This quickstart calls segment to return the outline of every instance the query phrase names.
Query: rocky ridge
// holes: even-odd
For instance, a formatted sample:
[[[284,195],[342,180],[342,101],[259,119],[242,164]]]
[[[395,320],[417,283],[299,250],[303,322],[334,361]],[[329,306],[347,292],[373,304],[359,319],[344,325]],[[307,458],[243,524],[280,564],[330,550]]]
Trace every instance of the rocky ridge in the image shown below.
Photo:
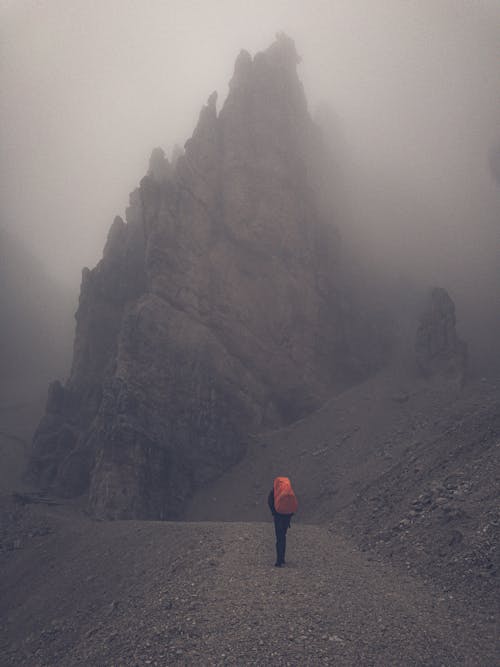
[[[253,58],[245,50],[238,55],[227,99],[218,114],[216,92],[210,96],[183,154],[170,163],[161,149],[153,151],[148,172],[130,198],[125,221],[117,216],[110,230],[101,262],[92,270],[83,270],[72,370],[66,386],[56,383],[50,388],[46,413],[35,435],[30,474],[43,487],[68,497],[88,492],[92,511],[98,516],[116,518],[174,518],[192,490],[240,459],[249,433],[266,427],[283,425],[308,413],[339,387],[367,372],[371,361],[352,349],[355,330],[346,313],[336,280],[339,246],[335,225],[318,202],[313,177],[321,147],[318,131],[311,119],[296,68],[299,59],[292,40],[279,34],[275,43]]]

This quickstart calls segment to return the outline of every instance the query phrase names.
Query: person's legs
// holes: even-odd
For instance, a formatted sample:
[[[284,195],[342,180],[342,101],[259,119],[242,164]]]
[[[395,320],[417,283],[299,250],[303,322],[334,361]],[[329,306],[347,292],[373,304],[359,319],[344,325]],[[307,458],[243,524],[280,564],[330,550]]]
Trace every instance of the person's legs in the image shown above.
[[[274,517],[276,540],[276,548],[277,556],[276,565],[284,564],[285,560],[286,538],[287,523],[286,518],[278,515]]]
[[[282,531],[281,545],[280,562],[285,565],[285,559],[286,541],[286,537],[287,527],[286,522],[283,522]]]
[[[276,539],[276,561],[275,565],[277,566],[281,564],[280,561],[280,525],[279,518],[276,514],[274,517],[274,523]]]

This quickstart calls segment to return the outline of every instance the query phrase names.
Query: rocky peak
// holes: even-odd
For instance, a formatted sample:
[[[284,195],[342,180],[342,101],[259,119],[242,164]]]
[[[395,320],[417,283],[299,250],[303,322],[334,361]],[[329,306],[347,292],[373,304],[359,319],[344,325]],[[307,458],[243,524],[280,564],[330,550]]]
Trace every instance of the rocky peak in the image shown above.
[[[274,43],[270,45],[264,53],[270,61],[283,68],[286,69],[295,71],[296,67],[301,61],[301,59],[297,52],[295,44],[293,39],[283,32],[278,32]]]
[[[229,94],[224,106],[222,113],[228,113],[233,106],[248,105],[247,112],[262,113],[277,106],[283,114],[282,120],[286,122],[289,117],[298,111],[303,115],[307,109],[307,105],[302,85],[297,75],[297,65],[300,61],[293,40],[281,32],[276,36],[276,41],[265,51],[259,53],[252,59],[247,51],[242,50],[236,60],[233,76],[229,85]]]
[[[246,78],[250,75],[252,68],[252,58],[249,52],[245,50],[241,50],[235,62],[234,73],[229,85],[230,89],[237,88],[239,83],[244,83]]]
[[[197,125],[192,136],[185,144],[185,156],[190,168],[206,173],[211,167],[212,160],[217,158],[214,153],[216,148],[218,133],[217,112],[216,108],[217,96],[217,92],[213,91],[209,97],[205,106],[201,109]],[[183,166],[183,160],[181,156],[179,163]],[[181,166],[179,174],[183,172],[183,167]]]
[[[337,282],[338,234],[328,215],[320,214],[308,167],[318,146],[310,141],[315,131],[296,70],[298,58],[293,41],[281,34],[268,50],[252,58],[244,51],[238,57],[227,100],[217,115],[215,92],[201,111],[197,126],[173,170],[161,149],[154,149],[147,175],[131,195],[125,223],[118,217],[113,223],[101,262],[82,281],[71,377],[57,402],[61,407],[56,419],[45,417],[35,435],[32,474],[55,491],[67,494],[88,492],[90,506],[97,515],[114,518],[165,518],[177,516],[191,491],[240,459],[249,433],[300,418],[352,378],[352,359],[360,369],[359,352],[353,354]]]
[[[103,253],[104,258],[109,259],[113,256],[115,256],[123,254],[124,246],[126,242],[126,225],[120,216],[116,216],[109,230]]]
[[[171,176],[172,171],[171,166],[162,148],[158,147],[153,149],[149,162],[149,167],[148,174],[155,182],[160,183],[167,181]]]
[[[436,286],[430,290],[425,308],[417,330],[415,347],[417,364],[421,372],[427,377],[440,377],[451,380],[459,385],[463,383],[465,377],[467,362],[467,348],[465,343],[458,338],[456,327],[455,304],[446,290]]]

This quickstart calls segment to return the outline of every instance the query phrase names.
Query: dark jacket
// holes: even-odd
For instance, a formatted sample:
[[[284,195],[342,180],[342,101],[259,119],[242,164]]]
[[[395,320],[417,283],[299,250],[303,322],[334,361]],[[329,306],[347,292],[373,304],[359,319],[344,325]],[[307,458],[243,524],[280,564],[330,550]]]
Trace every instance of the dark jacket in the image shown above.
[[[293,514],[281,514],[276,511],[274,503],[274,489],[271,490],[268,496],[268,505],[272,514],[274,518],[287,518],[287,526],[290,527],[291,517],[292,519]]]

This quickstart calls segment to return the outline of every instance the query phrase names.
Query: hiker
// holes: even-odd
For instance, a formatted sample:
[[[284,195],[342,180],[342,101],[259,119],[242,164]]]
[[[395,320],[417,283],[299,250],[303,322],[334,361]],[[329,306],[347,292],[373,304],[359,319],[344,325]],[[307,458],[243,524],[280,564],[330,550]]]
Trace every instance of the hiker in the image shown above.
[[[268,504],[274,519],[275,532],[276,536],[276,546],[277,558],[275,564],[276,567],[280,567],[285,564],[286,537],[286,533],[290,525],[293,514],[297,511],[298,504],[289,479],[285,477],[276,477],[268,497]]]

